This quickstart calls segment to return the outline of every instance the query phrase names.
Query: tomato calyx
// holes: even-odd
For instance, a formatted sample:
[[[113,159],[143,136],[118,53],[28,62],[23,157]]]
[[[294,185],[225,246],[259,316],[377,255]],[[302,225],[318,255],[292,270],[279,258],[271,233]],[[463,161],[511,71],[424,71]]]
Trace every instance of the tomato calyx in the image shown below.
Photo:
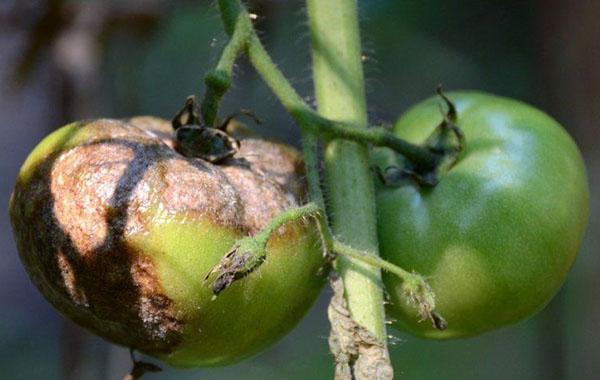
[[[456,163],[460,155],[464,150],[466,145],[464,133],[457,125],[457,113],[455,105],[449,100],[443,92],[442,87],[438,85],[437,92],[447,106],[447,111],[444,113],[442,106],[440,104],[440,110],[443,116],[443,119],[436,129],[428,138],[425,143],[430,151],[440,156],[440,160],[437,166],[438,171],[447,171]]]
[[[189,96],[186,100],[184,107],[176,114],[172,121],[172,125],[175,133],[175,149],[184,156],[191,158],[200,158],[213,164],[217,164],[235,155],[240,147],[239,141],[232,137],[224,130],[233,116],[225,120],[225,122],[216,128],[208,127],[201,122],[200,115],[198,111],[197,102],[195,96]]]
[[[450,170],[457,162],[465,148],[466,143],[464,134],[457,124],[458,113],[454,104],[444,93],[440,85],[436,91],[445,104],[447,109],[445,112],[440,104],[440,108],[443,118],[432,134],[427,139],[424,144],[427,149],[437,157],[433,165],[424,166],[409,160],[404,160],[404,165],[400,167],[394,165],[386,167],[383,171],[377,168],[377,174],[382,183],[391,187],[398,187],[405,183],[407,180],[411,180],[424,187],[434,187],[440,180],[442,174]]]

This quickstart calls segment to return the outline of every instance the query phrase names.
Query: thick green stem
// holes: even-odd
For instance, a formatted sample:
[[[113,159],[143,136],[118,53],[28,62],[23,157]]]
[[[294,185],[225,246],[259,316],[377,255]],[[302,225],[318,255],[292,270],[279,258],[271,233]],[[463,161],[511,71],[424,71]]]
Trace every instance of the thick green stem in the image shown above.
[[[319,113],[329,119],[341,121],[366,128],[367,118],[356,0],[307,0],[313,50],[314,80]],[[378,255],[376,223],[375,198],[367,148],[353,142],[333,140],[326,145],[324,155],[333,229],[343,242],[350,246]],[[386,342],[386,332],[380,269],[350,258],[340,257],[337,268],[343,280],[348,307],[354,320],[369,331],[381,342]]]

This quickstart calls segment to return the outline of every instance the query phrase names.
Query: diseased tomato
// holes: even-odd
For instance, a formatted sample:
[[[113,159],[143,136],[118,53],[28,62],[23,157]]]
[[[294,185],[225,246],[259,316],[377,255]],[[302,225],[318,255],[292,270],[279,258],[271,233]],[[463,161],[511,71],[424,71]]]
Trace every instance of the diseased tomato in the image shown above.
[[[541,111],[515,100],[474,92],[458,92],[447,94],[457,107],[457,123],[466,137],[466,149],[452,168],[440,175],[440,182],[432,188],[421,187],[408,178],[398,187],[379,186],[377,195],[378,211],[378,231],[382,256],[393,263],[426,276],[435,292],[438,312],[445,317],[448,327],[444,331],[435,330],[428,322],[418,323],[415,312],[403,301],[399,279],[385,273],[384,281],[391,300],[387,310],[390,317],[397,320],[393,326],[423,337],[442,339],[472,336],[522,320],[544,307],[563,284],[572,265],[583,236],[588,216],[588,191],[584,163],[574,142],[559,124]],[[442,121],[439,98],[432,98],[415,106],[399,119],[394,128],[396,135],[415,143],[422,143]],[[384,149],[373,154],[379,168],[403,163],[392,153]]]
[[[313,304],[323,285],[325,277],[320,271],[323,259],[316,228],[312,220],[292,222],[279,229],[269,240],[265,263],[215,298],[203,278],[240,237],[254,234],[281,211],[299,204],[304,196],[301,156],[295,150],[284,145],[255,139],[243,140],[235,155],[215,165],[201,159],[184,157],[174,150],[170,123],[157,118],[139,117],[125,121],[103,119],[68,125],[51,134],[36,147],[22,167],[10,202],[10,216],[20,256],[32,280],[47,299],[64,315],[97,334],[118,344],[134,348],[177,366],[211,366],[232,363],[259,352],[289,332]]]

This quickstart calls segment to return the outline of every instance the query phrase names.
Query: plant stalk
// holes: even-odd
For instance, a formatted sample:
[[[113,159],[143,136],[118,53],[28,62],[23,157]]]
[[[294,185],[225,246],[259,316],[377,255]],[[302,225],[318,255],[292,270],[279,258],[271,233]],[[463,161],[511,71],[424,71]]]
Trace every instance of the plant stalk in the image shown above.
[[[312,44],[314,79],[319,114],[328,119],[344,122],[367,129],[367,116],[356,0],[308,0],[307,5]],[[367,147],[353,142],[333,139],[325,145],[324,156],[332,227],[336,236],[348,246],[378,255],[376,223],[375,197]],[[384,307],[380,269],[346,257],[337,257],[337,269],[343,281],[348,308],[354,321],[369,331],[376,339],[385,344],[386,336]]]

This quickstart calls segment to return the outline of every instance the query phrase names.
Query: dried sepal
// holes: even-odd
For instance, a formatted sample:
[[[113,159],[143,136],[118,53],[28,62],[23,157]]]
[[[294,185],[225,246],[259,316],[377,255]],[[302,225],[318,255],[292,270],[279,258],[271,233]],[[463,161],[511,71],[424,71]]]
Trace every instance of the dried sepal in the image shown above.
[[[426,320],[430,320],[434,328],[438,330],[445,330],[447,327],[447,323],[441,315],[435,311],[436,304],[435,301],[435,295],[432,289],[423,276],[413,273],[413,277],[405,281],[402,286],[403,293],[406,299],[408,304],[416,309],[420,319],[419,322]]]
[[[216,277],[212,282],[210,286],[214,296],[216,296],[233,284],[236,281],[246,276],[255,270],[264,262],[266,255],[266,250],[264,246],[251,237],[247,237],[238,241],[226,255],[209,271],[204,280],[207,281],[215,273]]]

